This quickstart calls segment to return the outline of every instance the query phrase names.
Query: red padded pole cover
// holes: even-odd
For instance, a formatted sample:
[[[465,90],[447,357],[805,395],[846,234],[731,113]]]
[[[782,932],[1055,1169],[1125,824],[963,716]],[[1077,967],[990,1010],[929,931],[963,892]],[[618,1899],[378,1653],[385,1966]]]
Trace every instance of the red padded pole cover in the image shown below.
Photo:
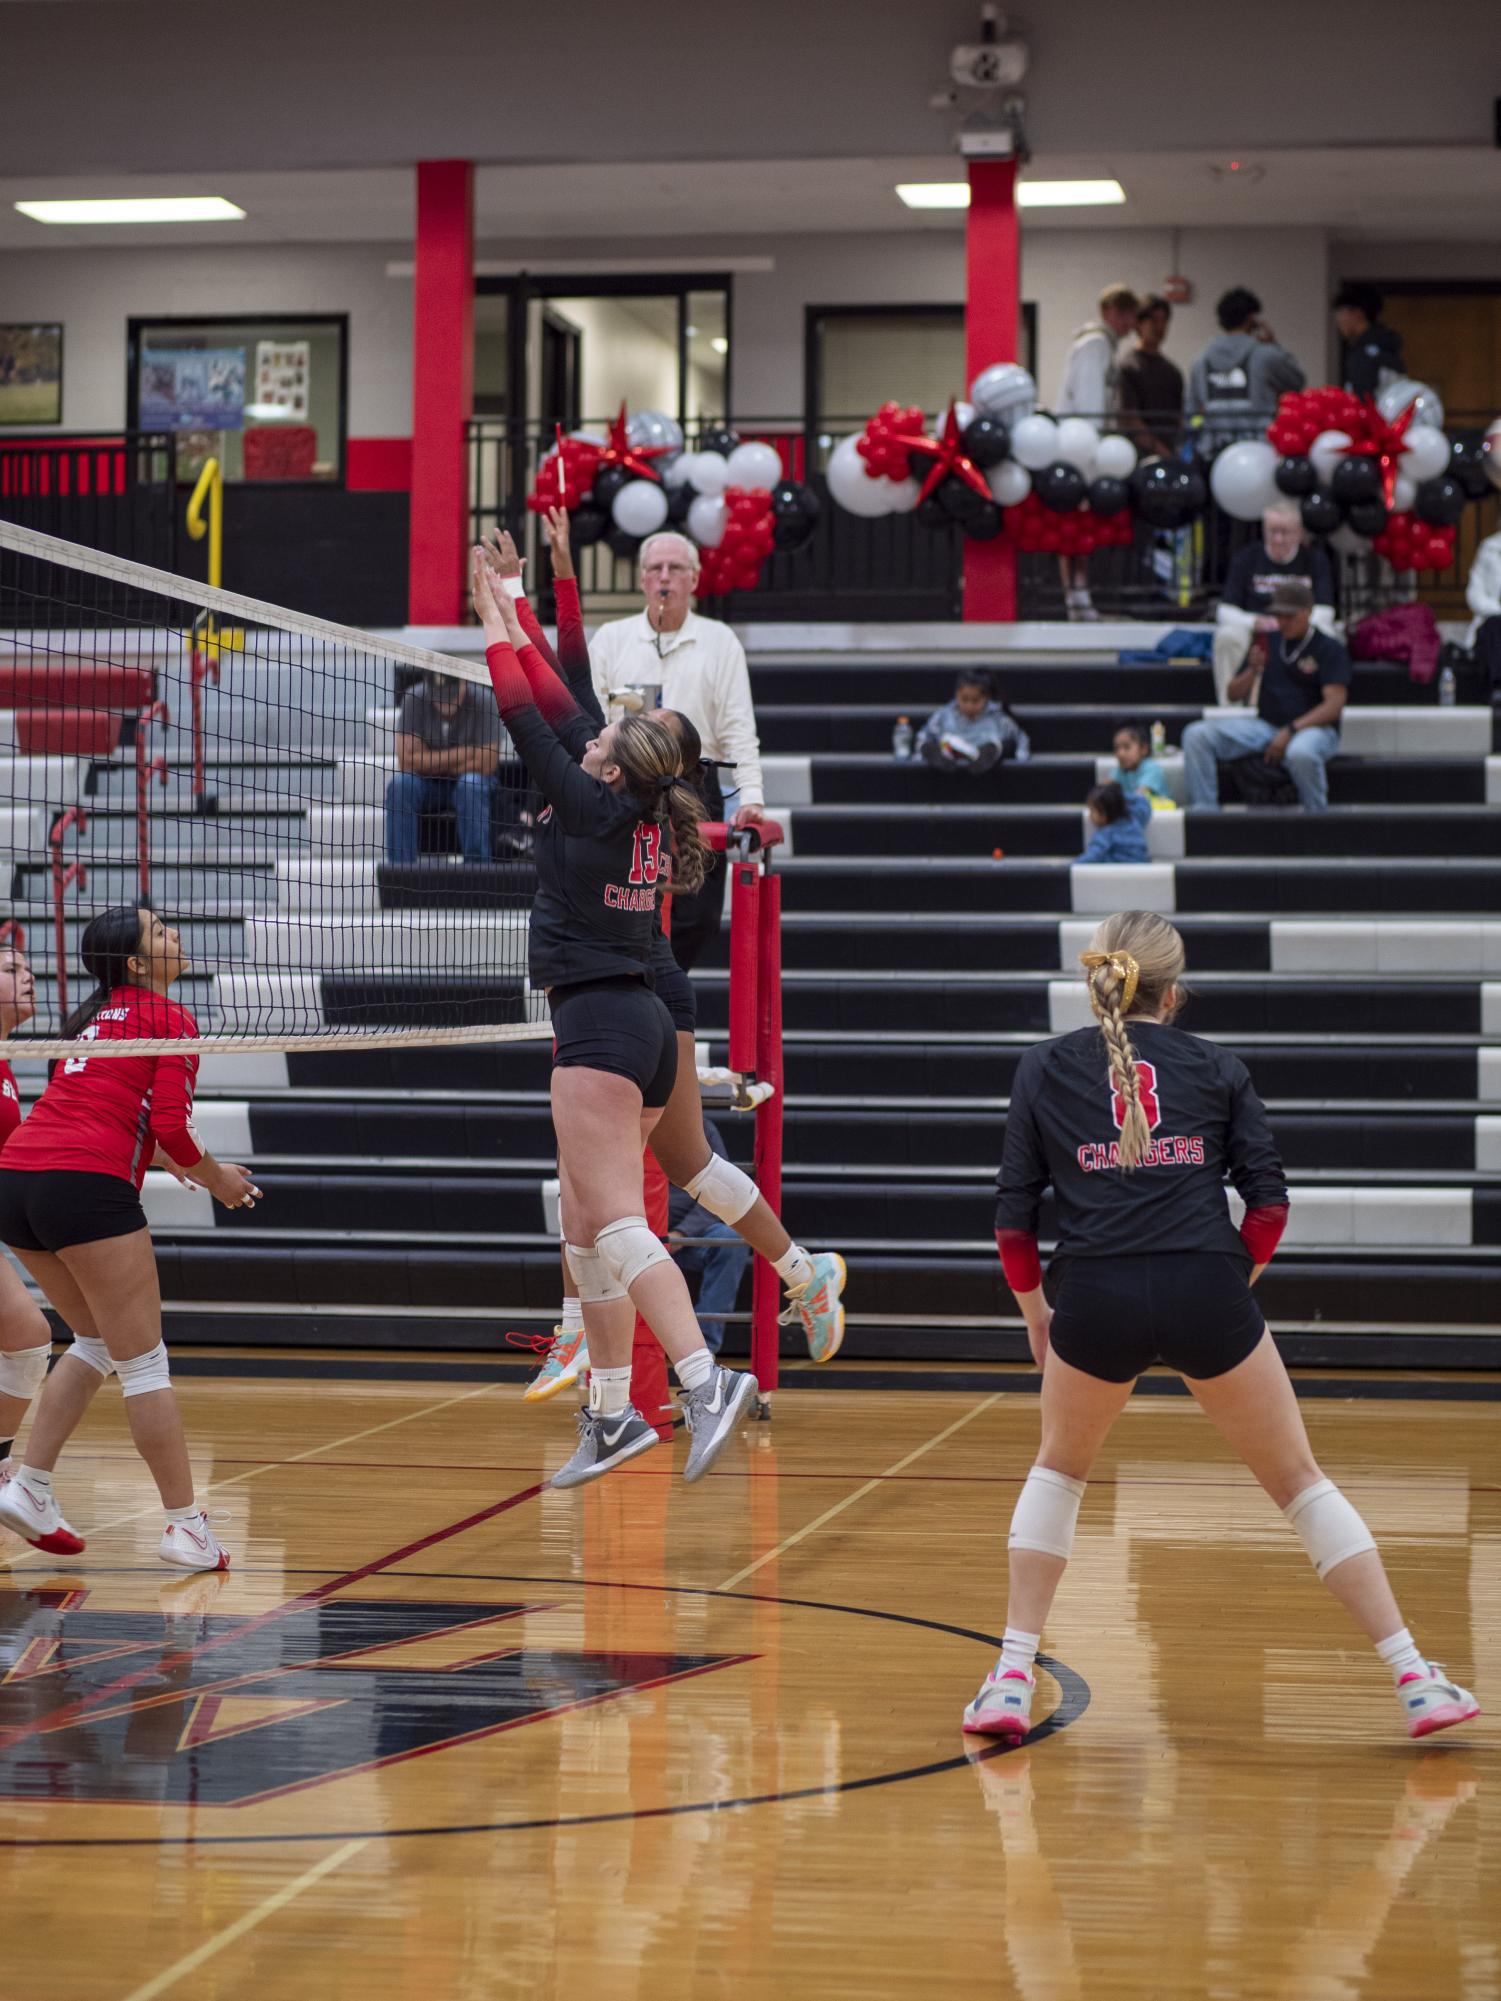
[[[749,1073],[757,1069],[760,911],[763,893],[761,870],[756,862],[734,862],[732,873],[728,1062],[731,1069]]]
[[[773,1093],[756,1111],[755,1169],[759,1192],[774,1212],[780,1213],[782,1195],[783,1109],[782,1011],[780,937],[780,880],[769,872],[761,882],[759,899],[757,1044],[755,1068],[758,1080],[774,1085]],[[771,1393],[778,1384],[778,1318],[781,1288],[777,1273],[764,1258],[757,1257],[754,1268],[751,1354],[752,1368],[762,1393]]]

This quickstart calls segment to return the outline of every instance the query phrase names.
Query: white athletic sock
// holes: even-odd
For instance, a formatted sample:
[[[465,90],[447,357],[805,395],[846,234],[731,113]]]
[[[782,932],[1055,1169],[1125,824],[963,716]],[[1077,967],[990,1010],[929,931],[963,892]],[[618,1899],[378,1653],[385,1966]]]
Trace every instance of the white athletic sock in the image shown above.
[[[810,1281],[813,1274],[812,1262],[807,1252],[794,1242],[784,1256],[774,1262],[774,1268],[782,1278],[788,1290],[795,1292],[803,1290]]]
[[[562,1302],[561,1325],[565,1336],[584,1331],[584,1322],[582,1301],[576,1297],[565,1297]]]
[[[683,1390],[692,1392],[706,1385],[712,1376],[715,1365],[714,1359],[706,1346],[695,1351],[673,1365]]]
[[[596,1415],[611,1416],[621,1414],[629,1405],[631,1368],[628,1364],[617,1368],[592,1368],[590,1377],[589,1408]]]
[[[1426,1674],[1428,1670],[1427,1662],[1416,1646],[1408,1629],[1404,1627],[1387,1638],[1376,1643],[1376,1650],[1379,1656],[1390,1668],[1395,1683],[1400,1684],[1403,1675],[1413,1673]]]
[[[1012,1628],[1008,1625],[1004,1631],[1000,1662],[1001,1670],[1016,1670],[1031,1676],[1041,1638],[1040,1634],[1028,1633]]]
[[[41,1496],[50,1496],[53,1484],[51,1472],[40,1470],[24,1463],[12,1474],[17,1481]]]
[[[202,1511],[196,1499],[184,1507],[165,1509],[165,1515],[168,1526],[179,1525],[197,1520]]]

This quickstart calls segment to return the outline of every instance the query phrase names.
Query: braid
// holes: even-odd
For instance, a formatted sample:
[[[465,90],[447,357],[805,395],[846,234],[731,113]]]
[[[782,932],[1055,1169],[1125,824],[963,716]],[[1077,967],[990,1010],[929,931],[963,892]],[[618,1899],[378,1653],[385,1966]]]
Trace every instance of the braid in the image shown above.
[[[1134,1049],[1130,1040],[1123,1011],[1123,981],[1109,963],[1094,968],[1090,978],[1090,991],[1106,1048],[1110,1078],[1124,1108],[1119,1145],[1120,1166],[1128,1172],[1139,1165],[1150,1143],[1150,1128],[1140,1100],[1140,1084]]]

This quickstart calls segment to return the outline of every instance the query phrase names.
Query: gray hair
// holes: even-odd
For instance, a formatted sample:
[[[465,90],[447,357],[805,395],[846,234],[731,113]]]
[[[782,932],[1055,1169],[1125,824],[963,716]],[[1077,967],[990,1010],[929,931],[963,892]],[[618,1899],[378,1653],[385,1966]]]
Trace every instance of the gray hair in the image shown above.
[[[695,576],[700,572],[701,564],[699,548],[690,537],[676,530],[660,530],[646,537],[639,553],[639,564],[643,572],[651,558],[651,554],[660,544],[675,544],[685,552]]]
[[[1289,499],[1281,499],[1270,504],[1263,510],[1262,517],[1263,526],[1273,520],[1280,521],[1295,529],[1302,535],[1304,526],[1299,508],[1296,503]]]

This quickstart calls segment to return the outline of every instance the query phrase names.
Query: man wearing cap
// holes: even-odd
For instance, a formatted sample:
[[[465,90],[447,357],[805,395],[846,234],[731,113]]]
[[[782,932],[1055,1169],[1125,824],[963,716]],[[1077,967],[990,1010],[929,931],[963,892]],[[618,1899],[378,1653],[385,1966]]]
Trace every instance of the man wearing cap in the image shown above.
[[[1260,688],[1255,717],[1213,716],[1187,726],[1182,741],[1189,808],[1218,810],[1218,765],[1260,752],[1270,764],[1284,764],[1306,811],[1328,810],[1327,763],[1339,748],[1339,720],[1347,700],[1351,674],[1350,658],[1341,643],[1313,626],[1314,591],[1307,579],[1292,576],[1275,584],[1270,609],[1276,628],[1265,644],[1264,662],[1257,648],[1226,690],[1231,703],[1246,699],[1260,669]]]

